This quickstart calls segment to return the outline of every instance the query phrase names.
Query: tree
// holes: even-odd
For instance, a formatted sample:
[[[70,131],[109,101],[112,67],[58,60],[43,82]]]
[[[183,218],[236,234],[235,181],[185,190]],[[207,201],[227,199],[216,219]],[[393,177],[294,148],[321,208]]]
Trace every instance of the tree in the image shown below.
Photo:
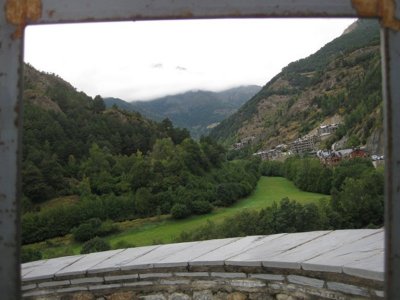
[[[135,197],[135,206],[136,210],[139,214],[143,216],[150,215],[154,212],[155,206],[153,201],[154,197],[151,193],[149,189],[144,187],[140,187],[136,192]]]
[[[94,99],[93,100],[92,104],[92,108],[95,113],[99,113],[105,110],[106,109],[106,105],[105,105],[104,101],[100,95],[96,95]]]
[[[171,210],[171,214],[173,218],[177,219],[181,219],[185,218],[189,216],[191,212],[190,211],[186,205],[181,203],[176,203],[172,208]]]

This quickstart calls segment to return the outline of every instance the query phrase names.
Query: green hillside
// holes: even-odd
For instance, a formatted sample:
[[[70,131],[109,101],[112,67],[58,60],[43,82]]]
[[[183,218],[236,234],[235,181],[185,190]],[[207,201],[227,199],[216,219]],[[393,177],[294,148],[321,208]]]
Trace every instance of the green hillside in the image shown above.
[[[261,91],[245,104],[234,114],[222,122],[210,132],[210,136],[229,145],[244,138],[251,136],[255,137],[253,144],[255,149],[270,148],[282,143],[288,143],[306,134],[315,129],[322,123],[328,123],[340,122],[341,126],[336,135],[323,145],[325,148],[345,137],[351,146],[368,145],[372,151],[382,151],[382,142],[372,140],[382,134],[382,117],[381,72],[379,48],[379,27],[377,22],[372,20],[359,20],[353,30],[342,35],[323,47],[313,55],[290,64],[264,86]]]

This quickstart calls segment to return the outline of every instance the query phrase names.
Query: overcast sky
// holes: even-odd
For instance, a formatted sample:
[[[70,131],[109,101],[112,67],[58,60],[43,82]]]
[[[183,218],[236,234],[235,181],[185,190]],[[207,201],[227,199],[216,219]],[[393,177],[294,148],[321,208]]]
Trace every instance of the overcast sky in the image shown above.
[[[128,101],[149,99],[165,95],[200,89],[217,91],[235,86],[253,84],[264,85],[284,67],[289,63],[312,54],[325,44],[341,34],[355,19],[247,19],[241,20],[155,21],[32,26],[26,28],[25,43],[25,60],[39,70],[57,74],[77,88],[91,96],[116,97]]]

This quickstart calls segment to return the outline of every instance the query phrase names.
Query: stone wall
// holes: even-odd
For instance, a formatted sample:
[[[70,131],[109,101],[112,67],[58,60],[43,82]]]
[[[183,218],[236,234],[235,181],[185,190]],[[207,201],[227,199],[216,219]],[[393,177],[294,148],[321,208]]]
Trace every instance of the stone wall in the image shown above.
[[[344,230],[238,238],[153,246],[110,251],[27,263],[22,266],[23,299],[102,300],[122,300],[133,299],[156,300],[199,300],[218,299],[222,300],[271,299],[383,299],[383,230]]]

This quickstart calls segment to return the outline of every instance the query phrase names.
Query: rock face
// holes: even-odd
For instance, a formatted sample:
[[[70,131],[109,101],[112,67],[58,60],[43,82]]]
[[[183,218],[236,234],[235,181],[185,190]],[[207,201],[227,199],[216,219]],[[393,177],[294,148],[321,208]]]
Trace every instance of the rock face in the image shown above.
[[[367,141],[366,148],[369,153],[379,155],[384,155],[384,133],[383,128],[377,128],[377,129],[373,131],[371,135]]]
[[[226,300],[281,299],[289,300],[298,299],[374,299],[383,298],[383,229],[377,230],[353,230],[325,231],[225,239],[134,248],[122,250],[116,250],[33,262],[22,265],[23,298],[31,300],[128,300],[132,299],[155,300]]]

